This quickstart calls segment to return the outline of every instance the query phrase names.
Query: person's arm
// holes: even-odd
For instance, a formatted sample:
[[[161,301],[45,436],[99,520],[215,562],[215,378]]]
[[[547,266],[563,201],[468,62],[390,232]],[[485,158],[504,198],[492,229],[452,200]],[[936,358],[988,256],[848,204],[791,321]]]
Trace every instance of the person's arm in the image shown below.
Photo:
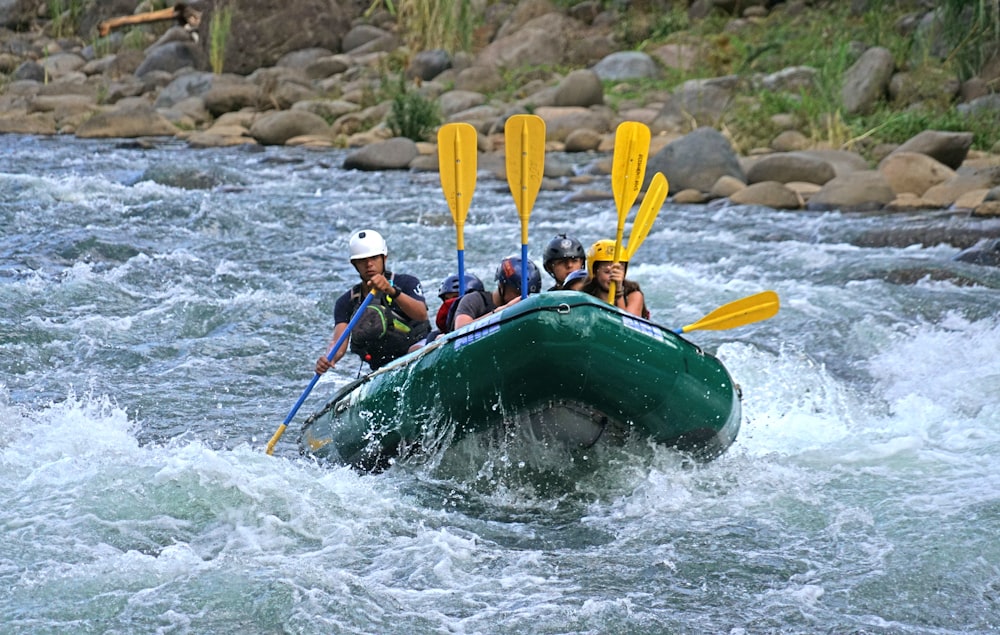
[[[457,314],[455,320],[455,328],[456,330],[476,320],[471,316],[463,314]]]
[[[417,321],[428,321],[428,309],[425,301],[413,295],[415,289],[407,289],[402,286],[395,286],[384,276],[379,274],[372,277],[368,283],[370,289],[374,288],[388,297],[398,306],[399,310],[406,314],[411,319]]]
[[[497,313],[504,309],[512,306],[516,304],[522,300],[521,296],[519,295],[504,304],[495,308],[491,313],[492,314]]]
[[[519,302],[522,298],[517,296],[503,305],[495,307],[493,310],[487,311],[476,317],[466,314],[456,313],[455,328],[457,329],[467,324],[493,315]],[[485,311],[485,303],[483,308]]]
[[[485,301],[477,291],[466,295],[459,299],[456,311],[454,324],[456,330],[474,321],[483,315],[489,313],[486,309],[486,305]]]
[[[637,317],[642,317],[642,311],[644,304],[644,293],[640,290],[637,289],[632,291],[622,298],[623,302],[619,306]],[[618,304],[618,300],[616,298],[616,304]]]
[[[399,308],[403,312],[410,318],[416,321],[423,321],[428,320],[428,309],[425,301],[416,298],[403,291],[401,287],[391,287],[390,292],[387,294]]]

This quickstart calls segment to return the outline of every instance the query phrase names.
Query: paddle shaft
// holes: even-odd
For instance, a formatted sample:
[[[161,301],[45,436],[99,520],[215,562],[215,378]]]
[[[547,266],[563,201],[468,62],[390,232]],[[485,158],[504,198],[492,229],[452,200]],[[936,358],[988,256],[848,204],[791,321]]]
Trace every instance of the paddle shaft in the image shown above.
[[[469,207],[468,202],[471,198],[464,193],[459,185],[463,183],[464,166],[461,134],[454,134],[454,153],[456,158],[454,162],[455,182],[458,186],[456,193],[456,204],[461,211],[455,216],[456,226],[459,293],[461,297],[465,292],[464,234],[464,227],[465,215]]]
[[[638,122],[624,122],[617,127],[615,142],[615,153],[612,166],[612,179],[613,193],[618,210],[614,255],[614,264],[621,262],[624,227],[628,213],[637,197],[643,183],[650,140],[649,128]],[[607,302],[614,305],[617,288],[616,281],[610,281]]]
[[[531,211],[540,188],[544,171],[545,129],[544,121],[538,115],[519,114],[510,116],[504,126],[507,178],[519,214],[521,230],[521,297],[525,299],[529,295],[528,226]]]
[[[441,176],[442,187],[456,226],[459,294],[464,295],[466,290],[464,248],[464,225],[476,184],[478,134],[472,124],[457,122],[442,126],[438,133],[439,172]]]
[[[265,454],[272,455],[276,444],[295,415],[322,375],[315,373],[313,378],[298,399],[282,423],[267,444]],[[327,355],[327,361],[332,361],[334,357],[346,340],[350,333],[377,292],[375,288],[366,296],[358,309]]]
[[[523,214],[519,213],[521,224],[521,299],[528,298],[528,218],[532,206],[526,201],[528,193],[527,187],[528,183],[529,159],[526,152],[530,143],[527,123],[522,123],[520,131],[520,138],[521,142],[520,181],[521,186],[520,197],[516,207],[520,210],[528,210]]]

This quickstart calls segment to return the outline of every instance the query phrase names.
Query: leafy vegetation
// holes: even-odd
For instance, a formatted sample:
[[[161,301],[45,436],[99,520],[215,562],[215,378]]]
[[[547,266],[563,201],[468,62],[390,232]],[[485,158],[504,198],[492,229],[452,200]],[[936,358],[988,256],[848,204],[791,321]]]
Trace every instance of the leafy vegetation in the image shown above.
[[[1000,4],[995,0],[945,0],[942,4],[942,15],[941,24],[943,38],[952,46],[951,56],[963,80],[974,75],[994,56],[1000,53]]]
[[[397,23],[401,26],[404,41],[412,51],[443,49],[450,52],[469,50],[473,33],[475,29],[475,18],[472,6],[472,0],[394,0],[373,0],[366,13],[370,15],[377,9],[383,8],[396,18]]]
[[[209,51],[210,64],[214,74],[221,74],[223,70],[226,44],[231,28],[233,9],[228,5],[222,5],[216,7],[212,15],[210,24]]]
[[[50,27],[54,37],[63,37],[72,35],[76,33],[81,15],[83,10],[83,0],[47,0],[46,6],[51,19]]]
[[[428,139],[441,123],[441,119],[436,102],[428,99],[416,92],[408,90],[404,79],[401,74],[391,104],[390,112],[387,118],[387,124],[394,135],[406,137],[415,141],[424,141]]]

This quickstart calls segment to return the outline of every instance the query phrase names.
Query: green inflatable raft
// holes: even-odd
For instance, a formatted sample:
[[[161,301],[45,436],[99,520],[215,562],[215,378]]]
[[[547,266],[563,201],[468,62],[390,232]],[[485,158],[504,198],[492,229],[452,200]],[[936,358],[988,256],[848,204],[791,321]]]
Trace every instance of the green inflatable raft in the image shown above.
[[[456,438],[515,425],[528,425],[541,443],[559,442],[571,447],[589,447],[599,442],[617,443],[631,434],[675,448],[707,461],[724,452],[736,438],[741,418],[740,390],[719,360],[672,331],[631,315],[584,293],[553,292],[532,296],[496,314],[472,323],[342,388],[324,408],[307,419],[298,441],[300,452],[366,470],[383,469],[392,458],[421,450],[448,425]]]

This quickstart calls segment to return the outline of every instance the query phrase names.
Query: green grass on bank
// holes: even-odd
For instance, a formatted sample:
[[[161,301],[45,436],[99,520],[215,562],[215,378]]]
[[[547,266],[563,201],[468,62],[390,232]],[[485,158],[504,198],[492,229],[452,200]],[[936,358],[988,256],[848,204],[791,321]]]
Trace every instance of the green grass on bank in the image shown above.
[[[792,66],[810,66],[818,71],[812,89],[794,94],[749,90],[728,109],[720,122],[691,122],[725,128],[740,151],[766,146],[780,130],[771,120],[775,114],[791,115],[799,131],[815,142],[868,154],[881,144],[898,144],[925,129],[973,132],[975,149],[989,150],[997,140],[996,132],[1000,119],[995,113],[966,116],[958,113],[956,99],[941,90],[947,78],[967,79],[977,73],[1000,42],[1000,28],[995,10],[984,1],[939,2],[942,19],[935,31],[929,34],[913,25],[905,29],[912,3],[889,0],[872,0],[869,10],[858,16],[851,15],[850,2],[827,2],[792,16],[779,9],[764,18],[738,21],[720,14],[697,21],[689,21],[686,9],[678,7],[652,17],[647,15],[627,17],[619,24],[619,37],[641,51],[672,43],[701,47],[696,66],[687,71],[668,70],[661,81],[625,87],[606,85],[612,106],[656,90],[670,90],[687,80],[732,75],[744,77],[749,88],[752,75],[773,73]],[[844,74],[862,51],[871,46],[883,46],[893,54],[898,69],[911,74],[911,94],[896,103],[884,102],[871,114],[848,116],[842,111],[841,96]],[[935,48],[946,50],[943,59]]]

